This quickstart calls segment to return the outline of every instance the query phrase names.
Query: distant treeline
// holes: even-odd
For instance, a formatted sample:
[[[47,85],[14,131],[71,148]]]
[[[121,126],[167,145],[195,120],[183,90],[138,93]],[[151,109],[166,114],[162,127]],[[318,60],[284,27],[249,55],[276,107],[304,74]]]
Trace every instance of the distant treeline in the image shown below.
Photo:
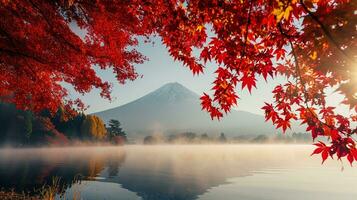
[[[144,138],[143,143],[146,144],[196,144],[219,143],[298,143],[311,143],[311,136],[306,133],[296,133],[281,135],[283,134],[271,135],[244,135],[236,136],[231,138],[227,137],[224,133],[221,133],[216,136],[210,136],[206,133],[202,134],[198,134],[191,132],[185,132],[178,134],[174,134],[167,136],[148,136]]]
[[[0,103],[0,144],[2,145],[19,146],[54,145],[65,145],[77,142],[104,142],[123,143],[126,139],[126,133],[121,129],[119,120],[111,120],[107,128],[99,117],[92,115],[86,115],[82,113],[76,113],[69,116],[61,107],[54,116],[49,113],[50,112],[44,111],[36,115],[31,112],[16,109],[14,105],[8,104]]]
[[[254,136],[248,135],[244,135],[233,137],[230,141],[237,143],[295,143],[297,144],[302,143],[306,143],[311,144],[311,135],[307,133],[294,133],[296,132],[289,134],[284,134],[266,135],[260,135]]]

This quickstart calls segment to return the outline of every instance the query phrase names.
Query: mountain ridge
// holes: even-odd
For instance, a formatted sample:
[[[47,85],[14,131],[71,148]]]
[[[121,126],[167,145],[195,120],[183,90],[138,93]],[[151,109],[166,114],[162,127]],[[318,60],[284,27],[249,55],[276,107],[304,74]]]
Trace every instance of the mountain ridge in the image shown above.
[[[199,95],[179,83],[175,82],[173,83],[168,83],[153,91],[127,104],[99,112],[93,114],[101,117],[106,123],[111,119],[116,119],[122,122],[123,127],[130,134],[138,136],[144,136],[152,134],[172,134],[187,131],[191,131],[200,133],[217,134],[224,131],[227,135],[236,136],[246,134],[269,134],[278,132],[270,123],[266,123],[263,116],[245,111],[232,110],[229,114],[219,121],[215,120],[211,120],[208,113],[201,110]]]

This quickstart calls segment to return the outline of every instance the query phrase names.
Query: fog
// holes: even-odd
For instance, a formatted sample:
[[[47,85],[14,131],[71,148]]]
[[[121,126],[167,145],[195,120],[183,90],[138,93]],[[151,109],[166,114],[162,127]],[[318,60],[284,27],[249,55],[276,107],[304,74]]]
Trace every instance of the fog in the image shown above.
[[[34,191],[34,189],[42,187],[44,183],[50,183],[53,176],[61,177],[61,194],[73,195],[77,191],[81,191],[81,198],[90,200],[101,199],[141,199],[154,200],[167,199],[184,200],[207,199],[235,199],[239,197],[246,200],[255,199],[326,199],[331,200],[339,198],[349,200],[350,195],[357,195],[355,179],[357,178],[357,170],[347,165],[341,170],[344,164],[331,159],[322,165],[320,156],[310,156],[314,147],[310,145],[275,145],[230,144],[222,145],[213,144],[207,145],[132,145],[118,146],[33,148],[16,149],[8,148],[0,150],[0,183],[5,188],[12,188],[16,191]],[[270,194],[265,196],[254,191],[266,190],[265,192]],[[334,184],[330,185],[329,179],[334,180]]]

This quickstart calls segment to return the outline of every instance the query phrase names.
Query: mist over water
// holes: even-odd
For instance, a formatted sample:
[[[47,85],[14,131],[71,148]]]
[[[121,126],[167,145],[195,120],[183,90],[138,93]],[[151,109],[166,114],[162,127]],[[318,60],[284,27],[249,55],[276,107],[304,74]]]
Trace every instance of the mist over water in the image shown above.
[[[122,147],[80,147],[25,149],[0,149],[0,186],[6,189],[13,188],[17,191],[34,191],[46,183],[50,183],[53,177],[61,177],[62,193],[69,197],[76,193],[80,193],[81,198],[90,200],[105,199],[186,200],[244,199],[249,200],[262,199],[266,200],[285,199],[306,199],[349,200],[357,198],[357,169],[350,167],[346,162],[343,171],[341,171],[342,164],[334,160],[328,160],[323,166],[319,157],[310,157],[313,147],[309,145],[156,145],[150,146],[129,145]]]

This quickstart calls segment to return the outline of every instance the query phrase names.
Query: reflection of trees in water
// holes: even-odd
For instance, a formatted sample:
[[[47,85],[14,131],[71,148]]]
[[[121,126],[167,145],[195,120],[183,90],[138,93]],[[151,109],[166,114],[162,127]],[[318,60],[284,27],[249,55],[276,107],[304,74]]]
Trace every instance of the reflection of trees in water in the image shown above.
[[[106,161],[102,160],[105,158],[95,156],[94,157],[90,157],[87,162],[88,162],[87,169],[83,172],[86,173],[82,175],[85,177],[87,177],[87,179],[94,179],[104,168],[104,162]]]
[[[15,159],[3,159],[0,152],[0,185],[9,188],[16,186],[21,187],[27,190],[40,187],[45,183],[51,182],[51,177],[57,176],[61,178],[61,183],[64,189],[71,187],[74,181],[81,181],[74,178],[79,175],[85,180],[94,180],[102,182],[118,183],[123,188],[133,192],[145,200],[171,200],[193,200],[211,188],[227,183],[228,178],[252,175],[253,171],[259,171],[269,168],[284,168],[288,165],[297,165],[295,158],[306,157],[308,151],[291,151],[296,147],[254,146],[230,146],[216,145],[198,146],[184,146],[163,146],[127,147],[125,152],[119,148],[106,149],[98,148],[78,150],[73,150],[46,153],[45,156],[37,155],[14,155]],[[95,179],[98,175],[105,179]],[[31,156],[37,159],[25,159]]]
[[[52,182],[54,177],[60,177],[59,182],[59,191],[63,192],[74,184],[87,179],[92,180],[107,166],[112,176],[117,175],[119,166],[125,161],[125,151],[116,151],[112,152],[108,151],[81,151],[75,152],[62,151],[56,152],[37,152],[33,153],[29,152],[23,152],[12,155],[5,156],[0,154],[0,186],[6,190],[14,189],[14,191],[19,192],[27,191],[33,194],[37,194],[44,185],[50,185]]]
[[[121,187],[133,192],[145,200],[192,200],[197,199],[199,195],[206,193],[210,188],[225,184],[229,178],[249,176],[258,171],[271,168],[280,168],[292,164],[296,164],[295,159],[296,155],[295,152],[283,147],[245,146],[238,147],[224,146],[215,146],[210,145],[201,147],[179,146],[161,146],[139,147],[127,151],[128,155],[124,165],[118,174],[106,179],[97,180],[101,182],[107,182],[118,183]],[[308,155],[302,150],[303,157]],[[281,152],[278,157],[276,152]],[[110,174],[110,168],[107,173]]]
[[[120,157],[117,159],[109,159],[107,164],[108,170],[108,175],[109,177],[113,177],[118,175],[120,166],[124,163],[125,159],[125,153],[124,155]]]

